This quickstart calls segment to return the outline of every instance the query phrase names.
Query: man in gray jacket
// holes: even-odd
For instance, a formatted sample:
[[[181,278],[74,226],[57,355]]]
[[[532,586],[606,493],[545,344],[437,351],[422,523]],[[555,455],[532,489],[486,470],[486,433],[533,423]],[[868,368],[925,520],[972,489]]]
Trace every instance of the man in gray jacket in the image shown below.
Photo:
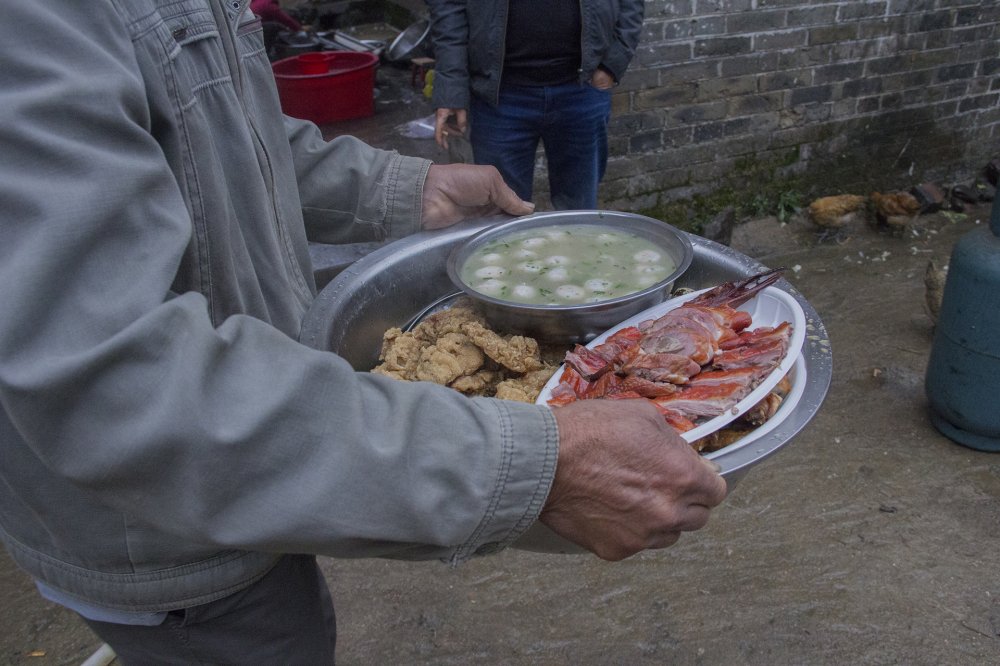
[[[42,594],[78,612],[126,663],[319,663],[333,659],[333,611],[313,555],[461,560],[504,549],[536,521],[608,560],[675,543],[681,531],[699,529],[725,494],[725,482],[670,430],[652,407],[619,403],[550,408],[488,399],[471,400],[445,388],[355,372],[343,359],[297,342],[300,324],[315,295],[305,228],[337,241],[390,239],[498,209],[522,215],[532,208],[511,193],[491,168],[433,165],[344,138],[325,143],[315,125],[282,117],[257,18],[245,10],[248,0],[37,0],[12,4],[0,29],[0,215],[0,535],[11,557],[36,579]]]

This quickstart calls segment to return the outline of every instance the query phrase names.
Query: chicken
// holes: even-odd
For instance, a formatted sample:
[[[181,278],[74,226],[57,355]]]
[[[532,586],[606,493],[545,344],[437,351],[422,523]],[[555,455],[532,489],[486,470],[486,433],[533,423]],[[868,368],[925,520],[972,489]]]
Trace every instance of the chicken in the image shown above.
[[[420,381],[429,381],[444,385],[448,385],[461,377],[474,374],[483,366],[484,354],[468,337],[460,333],[448,333],[437,340],[437,342],[422,349],[414,378]]]
[[[913,195],[907,192],[898,191],[884,194],[877,192],[872,192],[871,197],[878,222],[892,230],[894,233],[901,234],[919,213],[921,209],[921,204]]]
[[[542,352],[537,341],[528,337],[498,334],[487,327],[485,320],[470,303],[459,300],[450,308],[433,313],[407,332],[393,327],[384,333],[379,365],[372,369],[373,373],[405,381],[427,381],[444,385],[468,395],[494,397],[533,403],[546,382],[557,369],[558,361],[554,366],[542,359]]]
[[[542,368],[527,373],[522,376],[505,380],[497,385],[495,396],[501,399],[532,403],[536,400],[542,389],[558,368],[557,366],[543,366]]]
[[[865,217],[867,197],[859,195],[846,194],[824,197],[813,201],[808,207],[807,211],[810,221],[826,233],[831,230],[835,232],[848,225]]]
[[[938,267],[933,259],[929,261],[925,271],[924,280],[925,288],[925,303],[928,314],[934,325],[936,325],[939,317],[948,270],[948,266]]]
[[[494,361],[503,366],[518,373],[523,373],[539,369],[542,365],[538,343],[532,338],[521,336],[502,336],[490,330],[480,323],[476,322],[469,322],[462,325],[462,331]]]

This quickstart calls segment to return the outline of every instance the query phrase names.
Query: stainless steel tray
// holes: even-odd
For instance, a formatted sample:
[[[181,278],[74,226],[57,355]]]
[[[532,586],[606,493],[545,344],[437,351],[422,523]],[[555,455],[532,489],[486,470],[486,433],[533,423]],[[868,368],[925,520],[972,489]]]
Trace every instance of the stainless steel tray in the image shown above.
[[[455,290],[445,270],[447,256],[455,244],[480,230],[507,218],[497,217],[433,232],[424,232],[384,245],[346,267],[322,289],[303,323],[300,340],[311,347],[337,352],[358,370],[369,370],[377,364],[383,332],[394,326],[402,327],[426,307]],[[721,466],[723,475],[732,484],[751,467],[777,451],[797,434],[817,412],[827,393],[832,376],[832,354],[826,329],[815,309],[784,279],[775,285],[792,295],[804,309],[807,323],[806,339],[803,349],[807,383],[795,409],[791,410],[777,426],[750,445],[728,452],[724,449],[714,460]],[[754,274],[766,268],[762,264],[723,245],[691,234],[695,254],[690,267],[675,283],[675,287],[703,288]]]

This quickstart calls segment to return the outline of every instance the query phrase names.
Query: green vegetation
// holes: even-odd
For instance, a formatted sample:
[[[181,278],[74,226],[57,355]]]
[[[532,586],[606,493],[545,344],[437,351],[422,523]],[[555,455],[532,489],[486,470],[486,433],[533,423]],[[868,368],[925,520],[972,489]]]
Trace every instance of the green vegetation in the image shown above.
[[[738,220],[773,215],[783,222],[787,221],[808,202],[808,193],[817,187],[817,183],[809,183],[801,176],[784,174],[788,167],[794,165],[798,159],[798,150],[793,150],[766,161],[759,160],[753,157],[742,157],[735,162],[732,170],[718,187],[709,192],[695,195],[688,199],[672,201],[661,201],[653,207],[638,211],[644,215],[665,221],[676,227],[696,233],[701,232],[705,224],[728,208],[734,209]]]

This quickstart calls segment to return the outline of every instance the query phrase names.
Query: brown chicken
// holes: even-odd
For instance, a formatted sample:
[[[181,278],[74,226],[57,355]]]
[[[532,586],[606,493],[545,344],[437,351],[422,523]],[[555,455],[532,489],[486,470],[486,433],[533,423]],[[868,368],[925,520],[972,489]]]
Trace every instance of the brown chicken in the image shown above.
[[[810,221],[825,232],[829,230],[836,231],[856,221],[863,219],[865,215],[867,198],[859,195],[844,194],[819,198],[812,202],[808,207],[807,211]]]
[[[925,273],[924,280],[925,288],[925,302],[928,314],[933,324],[937,324],[942,302],[944,289],[947,277],[948,266],[939,267],[932,258],[928,263]]]
[[[909,192],[898,191],[884,194],[877,192],[870,194],[878,222],[898,234],[902,234],[905,229],[921,211],[921,203]]]

